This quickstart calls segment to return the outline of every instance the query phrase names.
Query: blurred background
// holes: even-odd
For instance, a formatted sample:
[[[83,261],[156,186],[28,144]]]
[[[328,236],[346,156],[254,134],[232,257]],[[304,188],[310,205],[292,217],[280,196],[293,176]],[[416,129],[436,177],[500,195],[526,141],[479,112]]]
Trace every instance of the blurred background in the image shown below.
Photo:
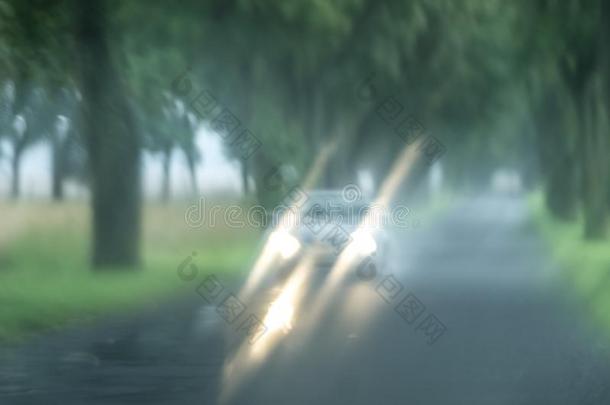
[[[390,270],[406,285],[419,286],[414,293],[455,333],[436,354],[439,361],[412,373],[436,375],[445,390],[429,389],[405,394],[393,385],[365,386],[358,395],[344,387],[381,372],[358,366],[360,379],[343,377],[343,369],[331,369],[333,385],[317,385],[321,392],[339,392],[336,402],[367,403],[384,390],[387,403],[447,403],[441,393],[475,403],[535,403],[533,398],[570,403],[608,403],[606,354],[610,321],[610,250],[607,220],[610,209],[609,125],[610,89],[610,2],[599,0],[383,0],[208,0],[204,1],[0,0],[0,345],[4,369],[0,377],[0,403],[34,403],[50,393],[65,401],[74,390],[59,389],[53,372],[33,371],[35,361],[72,365],[66,377],[115,362],[85,348],[101,336],[109,347],[126,336],[163,334],[169,352],[182,345],[222,353],[211,344],[186,339],[174,325],[161,324],[180,307],[186,324],[196,323],[207,305],[180,271],[192,258],[196,277],[212,273],[236,293],[252,276],[274,210],[295,188],[341,190],[350,185],[366,198],[409,208],[409,224],[390,231],[399,255],[390,257]],[[384,332],[358,333],[338,322],[353,352],[338,363],[368,361],[369,348],[386,344]],[[260,403],[281,397],[284,404],[310,400],[310,389],[279,395],[289,388],[279,380],[268,389],[250,387],[244,403]],[[561,354],[583,349],[594,351],[577,359],[578,379],[553,370],[572,370]],[[148,380],[129,380],[134,402],[151,398]],[[163,391],[163,403],[181,403],[198,389],[189,386],[179,393]],[[486,340],[473,339],[469,313],[487,324]],[[204,387],[216,387],[224,371],[192,376]],[[526,361],[514,369],[496,358],[506,345],[515,348],[504,355]],[[299,345],[301,352],[324,359],[328,345]],[[121,362],[135,352],[162,350],[152,344],[115,352]],[[95,394],[85,402],[120,403],[130,393],[113,397]],[[559,392],[538,381],[582,381]],[[144,313],[158,321],[106,325]],[[474,381],[493,369],[501,377],[475,389]],[[394,376],[392,358],[413,358],[409,351],[402,356],[375,357]],[[82,380],[80,393],[116,385]],[[472,372],[443,366],[456,361]],[[230,221],[225,214],[227,207],[239,207]],[[541,349],[545,354],[536,364],[527,365]],[[546,341],[552,353],[531,345]],[[145,367],[164,369],[158,358]],[[281,375],[294,366],[275,365]],[[527,339],[516,329],[534,330]],[[562,306],[566,305],[578,315],[567,315]],[[65,337],[70,329],[83,338]],[[264,214],[251,217],[253,206]],[[222,355],[215,363],[227,366]]]

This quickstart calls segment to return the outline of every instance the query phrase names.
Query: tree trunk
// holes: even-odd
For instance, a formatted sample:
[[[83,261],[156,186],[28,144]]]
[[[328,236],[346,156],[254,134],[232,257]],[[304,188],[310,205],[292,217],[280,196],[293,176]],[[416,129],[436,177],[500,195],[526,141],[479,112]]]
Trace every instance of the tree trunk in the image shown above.
[[[161,199],[161,203],[167,204],[170,198],[171,166],[171,155],[172,153],[171,148],[163,150],[162,172]]]
[[[242,188],[244,196],[246,196],[250,194],[249,181],[248,182],[249,177],[247,161],[246,159],[241,159],[241,163],[240,168],[241,172]]]
[[[584,238],[591,240],[604,239],[606,235],[607,219],[606,199],[607,195],[607,151],[606,139],[599,130],[597,108],[598,110],[597,97],[583,97],[579,101],[579,125],[581,133],[582,162],[582,176],[584,219]]]
[[[327,175],[327,186],[336,189],[340,189],[349,184],[356,184],[358,181],[356,165],[356,159],[353,155],[354,150],[353,145],[356,142],[354,134],[357,126],[348,121],[347,117],[342,117],[332,126],[333,130],[331,139],[336,140],[339,144],[332,158],[327,165],[326,171]]]
[[[190,176],[191,186],[191,191],[193,196],[197,197],[199,193],[198,186],[196,168],[196,162],[194,157],[191,152],[185,152],[186,159],[189,172]]]
[[[59,140],[54,140],[52,147],[52,200],[58,202],[64,200],[64,194],[63,183],[65,171],[64,153],[63,146]]]
[[[570,141],[574,132],[567,105],[561,102],[564,96],[557,87],[543,88],[543,93],[540,98],[536,97],[534,82],[543,80],[539,77],[533,77],[528,83],[528,93],[533,125],[536,138],[539,165],[545,184],[545,204],[550,213],[559,220],[567,221],[575,219],[577,213],[578,191],[578,184],[577,167],[578,157]]]
[[[16,145],[12,158],[11,163],[12,172],[11,187],[10,196],[11,194],[11,199],[16,200],[20,197],[21,192],[20,187],[20,166],[22,153],[22,149]]]
[[[86,138],[91,176],[91,190],[93,221],[92,261],[94,268],[108,268],[112,266],[133,266],[139,264],[140,212],[140,142],[120,78],[112,62],[107,40],[104,2],[100,0],[91,0],[87,2],[77,2],[77,50],[80,57],[80,63],[83,115],[83,132]]]
[[[610,26],[607,22],[610,18],[610,1],[602,1],[602,21],[606,21],[606,23],[602,25],[602,30],[600,31],[599,48],[599,52],[602,56],[602,61],[601,68],[603,84],[605,84],[605,91],[604,98],[606,103],[602,102],[602,108],[601,117],[605,118],[601,123],[603,126],[601,128],[602,133],[605,133],[606,139],[610,139],[610,134],[608,133],[610,130],[610,50],[607,45],[607,40],[610,36]],[[607,208],[610,209],[610,187],[607,187]],[[610,170],[605,171],[610,179]]]
[[[257,202],[262,206],[270,213],[276,206],[280,198],[282,198],[285,191],[283,179],[276,177],[278,166],[275,166],[273,162],[263,153],[256,153],[252,158],[252,173],[254,181]]]
[[[573,220],[576,216],[576,200],[573,196],[577,195],[577,180],[576,171],[574,165],[574,158],[567,156],[566,158],[558,160],[552,170],[547,174],[545,199],[546,197],[546,205],[552,215],[556,218],[565,221]]]

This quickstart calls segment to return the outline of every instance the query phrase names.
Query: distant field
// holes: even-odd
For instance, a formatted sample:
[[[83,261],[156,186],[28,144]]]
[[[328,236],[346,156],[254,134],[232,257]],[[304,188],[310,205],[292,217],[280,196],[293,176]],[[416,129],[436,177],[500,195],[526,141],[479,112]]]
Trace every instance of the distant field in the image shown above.
[[[185,284],[177,275],[177,267],[191,252],[197,252],[194,262],[202,274],[221,274],[229,279],[247,271],[249,262],[255,255],[259,231],[252,229],[230,229],[220,222],[213,228],[189,228],[184,221],[184,207],[178,204],[169,206],[147,205],[144,210],[142,251],[143,263],[142,268],[95,273],[88,266],[89,239],[88,208],[84,203],[53,204],[49,203],[26,203],[20,204],[0,203],[0,340],[14,340],[46,329],[59,327],[67,322],[89,320],[101,314],[120,312],[156,301],[160,298],[180,293]],[[193,293],[194,287],[183,291]]]
[[[596,242],[584,241],[583,236],[583,227],[582,220],[566,223],[559,222],[551,217],[544,207],[541,194],[537,194],[532,197],[530,202],[535,220],[545,238],[549,241],[555,257],[563,267],[570,283],[575,289],[587,302],[595,319],[603,324],[610,334],[610,240]]]

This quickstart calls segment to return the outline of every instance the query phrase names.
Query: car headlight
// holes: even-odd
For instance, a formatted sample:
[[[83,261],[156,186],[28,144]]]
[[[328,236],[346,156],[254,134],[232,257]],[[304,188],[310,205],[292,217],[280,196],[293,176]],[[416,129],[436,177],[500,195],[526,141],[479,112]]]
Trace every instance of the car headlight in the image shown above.
[[[296,238],[286,231],[279,230],[272,232],[269,238],[269,241],[272,247],[275,251],[279,252],[283,259],[288,259],[295,255],[301,247],[300,242]]]
[[[375,240],[372,235],[368,232],[364,230],[356,230],[351,234],[352,240],[351,244],[354,249],[358,252],[364,255],[369,255],[377,251],[377,244]]]

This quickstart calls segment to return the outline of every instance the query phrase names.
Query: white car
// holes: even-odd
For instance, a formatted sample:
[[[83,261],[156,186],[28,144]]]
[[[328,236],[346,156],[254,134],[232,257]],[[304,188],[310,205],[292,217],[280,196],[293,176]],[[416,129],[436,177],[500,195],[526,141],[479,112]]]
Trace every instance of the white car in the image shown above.
[[[363,260],[373,260],[376,266],[380,267],[387,255],[387,237],[382,227],[383,221],[380,217],[381,213],[373,211],[377,208],[369,200],[362,198],[348,202],[344,197],[342,191],[328,190],[315,190],[307,193],[308,197],[301,207],[292,207],[274,217],[271,231],[268,236],[269,245],[277,254],[281,273],[289,272],[305,253],[313,254],[318,269],[329,270],[337,260],[341,254],[352,254],[355,266]]]

